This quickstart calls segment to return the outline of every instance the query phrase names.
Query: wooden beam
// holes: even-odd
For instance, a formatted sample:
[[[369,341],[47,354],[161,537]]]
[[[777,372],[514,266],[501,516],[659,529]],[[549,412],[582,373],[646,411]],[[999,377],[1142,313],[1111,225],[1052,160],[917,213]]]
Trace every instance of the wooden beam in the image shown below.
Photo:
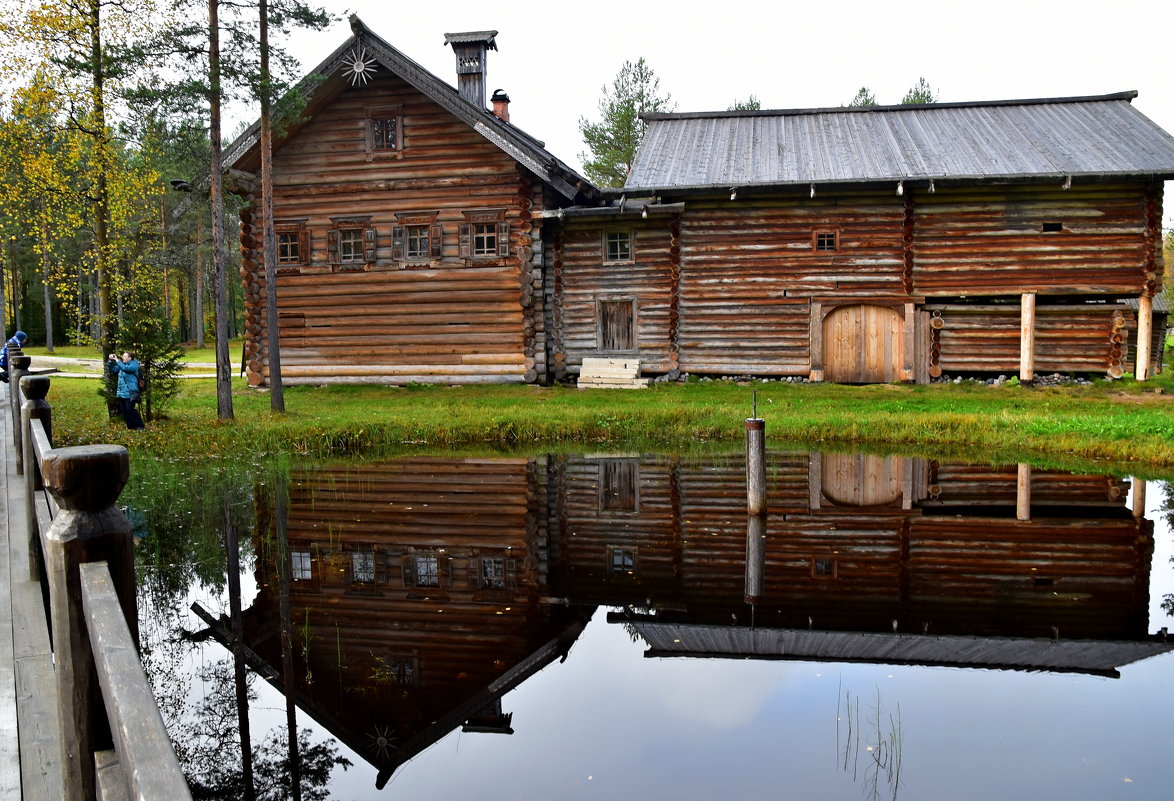
[[[1020,350],[1020,372],[1019,376],[1021,383],[1030,385],[1034,378],[1034,358],[1036,295],[1032,293],[1026,293],[1021,296],[1021,327]]]
[[[1028,522],[1031,518],[1031,484],[1032,468],[1030,464],[1024,463],[1018,463],[1018,469],[1016,503],[1016,512],[1017,520]]]
[[[1148,380],[1151,349],[1152,327],[1152,298],[1144,295],[1139,298],[1137,326],[1137,335],[1135,369],[1135,378],[1139,381]]]

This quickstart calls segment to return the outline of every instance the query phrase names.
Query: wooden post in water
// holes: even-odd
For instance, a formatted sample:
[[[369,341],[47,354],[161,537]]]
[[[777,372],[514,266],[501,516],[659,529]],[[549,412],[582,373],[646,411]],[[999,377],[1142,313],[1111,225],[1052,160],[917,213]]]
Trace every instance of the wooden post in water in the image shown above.
[[[128,626],[136,644],[138,635],[131,523],[114,504],[130,475],[127,449],[112,445],[94,445],[56,449],[45,456],[42,465],[43,480],[61,508],[44,538],[46,573],[50,589],[52,632],[61,738],[64,798],[71,799],[93,799],[95,792],[95,752],[113,747],[86,625],[80,586],[80,564],[106,560]]]
[[[36,512],[36,491],[42,488],[40,471],[36,469],[35,443],[31,431],[32,419],[40,420],[51,445],[52,439],[52,425],[51,406],[45,399],[50,387],[50,378],[43,376],[26,376],[21,379],[20,389],[26,399],[22,408],[19,428],[23,438],[22,451],[25,464],[30,465],[30,469],[24,471],[24,495],[30,576],[31,580],[39,581],[40,556],[41,548]]]
[[[21,426],[17,423],[21,418],[21,407],[19,383],[22,377],[26,375],[31,364],[31,357],[25,356],[17,349],[13,349],[9,354],[10,376],[9,386],[11,395],[10,407],[12,414],[16,463],[17,474],[23,474],[23,434]]]
[[[1136,353],[1134,374],[1136,380],[1141,381],[1147,380],[1149,376],[1149,366],[1151,350],[1152,324],[1152,298],[1148,296],[1139,297]]]
[[[1020,356],[1020,372],[1019,377],[1021,384],[1030,386],[1034,379],[1034,351],[1036,307],[1036,295],[1032,293],[1026,293],[1021,296],[1021,333]]]
[[[746,438],[747,519],[745,602],[752,605],[761,599],[765,567],[766,472],[765,467],[765,421],[757,416],[755,407],[753,417],[745,420]]]
[[[1024,463],[1018,463],[1016,510],[1017,519],[1021,521],[1029,521],[1031,517],[1031,488],[1032,468],[1030,464]]]

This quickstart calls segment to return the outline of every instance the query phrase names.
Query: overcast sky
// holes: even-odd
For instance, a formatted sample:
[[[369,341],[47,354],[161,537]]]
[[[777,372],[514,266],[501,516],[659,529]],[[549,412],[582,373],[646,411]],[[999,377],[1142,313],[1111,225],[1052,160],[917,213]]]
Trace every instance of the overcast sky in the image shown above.
[[[324,6],[345,18],[324,32],[299,33],[287,44],[309,71],[350,36],[344,14],[354,10],[371,30],[440,78],[455,84],[455,60],[442,35],[447,32],[497,30],[498,50],[488,58],[488,91],[501,87],[511,96],[510,121],[543,141],[554,155],[578,168],[583,147],[577,124],[583,115],[595,119],[602,86],[609,84],[624,61],[645,58],[680,111],[722,110],[753,93],[765,109],[822,107],[846,104],[862,85],[871,88],[880,103],[897,103],[908,88],[925,76],[942,102],[1092,95],[1139,90],[1134,106],[1165,129],[1174,133],[1174,0],[1024,0],[865,2],[673,2],[559,3],[500,4],[479,0],[438,0],[430,4],[403,4],[377,0],[325,1]],[[1174,228],[1174,203],[1168,183],[1164,224]]]

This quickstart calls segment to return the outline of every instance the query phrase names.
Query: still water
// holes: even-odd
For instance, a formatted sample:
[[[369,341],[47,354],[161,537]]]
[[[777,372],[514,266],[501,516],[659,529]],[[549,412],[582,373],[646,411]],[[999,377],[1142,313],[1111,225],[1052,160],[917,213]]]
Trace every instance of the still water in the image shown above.
[[[1025,483],[1015,467],[889,456],[780,452],[768,454],[766,520],[748,519],[742,455],[692,458],[601,455],[405,459],[296,467],[230,490],[226,517],[241,540],[241,629],[252,676],[248,723],[261,774],[285,754],[288,712],[305,731],[299,758],[329,798],[510,799],[780,797],[802,799],[1168,799],[1168,756],[1174,749],[1174,661],[1162,600],[1174,591],[1165,485],[1112,476],[1034,469]],[[168,563],[160,511],[143,512],[133,485],[124,497],[142,522],[140,603],[149,670],[188,775],[221,797],[239,798],[240,753],[231,658],[231,603],[219,544],[184,556],[203,565]],[[208,613],[203,620],[186,610],[193,601]]]

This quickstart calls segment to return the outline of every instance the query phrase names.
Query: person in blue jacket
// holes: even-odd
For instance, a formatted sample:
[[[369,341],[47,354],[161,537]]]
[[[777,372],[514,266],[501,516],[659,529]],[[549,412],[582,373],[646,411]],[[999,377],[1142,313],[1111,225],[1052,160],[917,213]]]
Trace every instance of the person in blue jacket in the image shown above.
[[[118,399],[119,408],[128,429],[141,429],[145,427],[141,416],[136,406],[140,392],[140,370],[139,363],[130,352],[124,352],[119,361],[113,353],[109,355],[111,373],[117,373],[116,395]]]
[[[12,337],[8,340],[0,351],[0,380],[6,383],[9,381],[9,347],[23,349],[24,345],[27,341],[27,335],[22,331],[17,330]]]

